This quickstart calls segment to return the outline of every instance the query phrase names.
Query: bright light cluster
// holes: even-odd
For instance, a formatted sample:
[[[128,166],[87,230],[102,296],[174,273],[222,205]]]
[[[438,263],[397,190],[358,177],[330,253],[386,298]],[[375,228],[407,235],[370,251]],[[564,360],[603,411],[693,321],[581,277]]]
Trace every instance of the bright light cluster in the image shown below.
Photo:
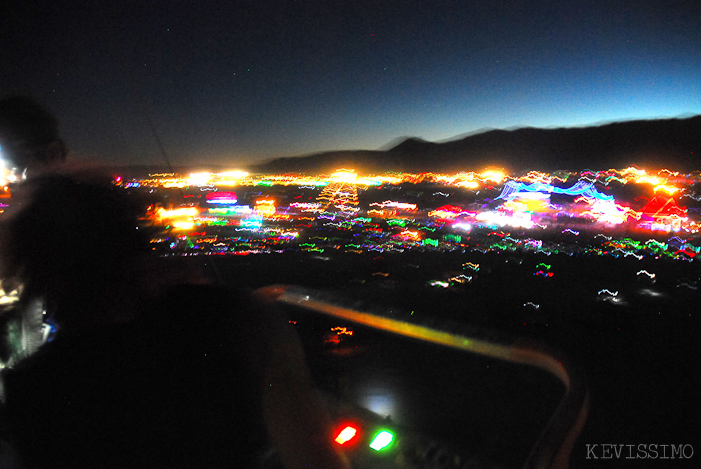
[[[621,228],[638,233],[697,234],[701,210],[694,212],[679,204],[683,199],[692,205],[701,199],[691,188],[701,177],[662,171],[651,173],[635,168],[622,170],[546,173],[533,171],[521,176],[508,176],[500,171],[466,172],[448,175],[430,173],[416,174],[364,175],[347,168],[319,178],[294,175],[255,175],[234,171],[219,173],[195,173],[182,177],[172,174],[153,175],[144,180],[115,182],[123,187],[179,190],[186,205],[179,207],[157,207],[151,213],[151,222],[187,237],[187,252],[207,254],[232,254],[281,251],[292,249],[315,252],[331,249],[348,252],[473,249],[480,250],[533,250],[546,253],[574,251],[592,255],[632,256],[663,255],[686,260],[697,258],[699,242],[690,239],[681,247],[658,248],[651,245],[633,247],[624,243],[614,249],[594,241],[585,247],[586,240],[598,232]],[[628,201],[618,200],[615,189],[624,185],[637,185],[642,196]],[[569,246],[546,242],[547,233],[567,234]],[[181,249],[184,241],[170,243]],[[497,236],[495,230],[508,230]],[[374,194],[370,201],[364,194]]]

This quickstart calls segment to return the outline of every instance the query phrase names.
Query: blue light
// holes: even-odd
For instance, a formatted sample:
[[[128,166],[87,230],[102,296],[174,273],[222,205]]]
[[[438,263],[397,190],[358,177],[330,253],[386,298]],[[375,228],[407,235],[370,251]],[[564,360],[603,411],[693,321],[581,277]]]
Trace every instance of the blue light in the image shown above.
[[[577,196],[581,195],[588,198],[594,198],[598,200],[609,201],[615,200],[613,196],[600,193],[595,187],[593,183],[579,180],[574,186],[566,189],[553,186],[553,185],[536,182],[530,184],[526,184],[522,182],[509,181],[505,184],[501,194],[496,199],[511,200],[521,196],[523,192],[530,193],[535,192],[553,194],[551,193]]]

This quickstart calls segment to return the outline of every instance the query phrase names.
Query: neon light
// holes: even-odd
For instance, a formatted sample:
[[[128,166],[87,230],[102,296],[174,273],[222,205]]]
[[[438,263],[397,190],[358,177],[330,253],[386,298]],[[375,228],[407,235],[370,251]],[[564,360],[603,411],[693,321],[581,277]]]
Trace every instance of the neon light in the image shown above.
[[[242,171],[238,170],[240,171],[229,171],[220,173],[220,177],[222,178],[229,179],[241,179],[246,177],[250,174],[248,172]]]
[[[164,219],[166,218],[189,217],[195,216],[198,214],[198,210],[194,207],[187,207],[189,208],[184,208],[168,210],[160,208],[158,209],[157,214],[160,218]]]
[[[391,201],[385,201],[381,203],[372,203],[368,205],[373,206],[378,206],[382,208],[388,207],[403,210],[413,211],[417,210],[416,204],[403,203]]]
[[[209,184],[211,177],[211,173],[191,173],[187,181],[187,185],[202,186]]]
[[[334,441],[341,445],[345,444],[351,440],[355,437],[357,433],[357,429],[351,426],[346,426],[337,436]]]
[[[260,228],[262,225],[262,219],[245,219],[247,220],[242,220],[240,224],[241,227],[250,228]]]
[[[232,205],[236,204],[237,200],[237,196],[236,192],[211,192],[206,195],[206,199],[207,203],[216,204],[225,204]]]
[[[551,276],[552,278],[554,274],[552,272],[548,272],[541,270],[538,271],[533,274],[535,275],[539,275],[550,278]]]
[[[679,188],[662,184],[661,184],[654,187],[654,191],[655,193],[659,191],[660,190],[664,191],[671,195],[679,191]]]
[[[491,181],[496,183],[500,183],[505,178],[505,174],[501,171],[494,170],[490,170],[482,173],[481,174],[483,180],[486,181]]]
[[[454,229],[470,232],[472,229],[472,225],[468,223],[456,223],[452,225]]]
[[[450,242],[459,243],[457,244],[461,243],[462,239],[462,235],[448,234],[446,235],[444,235],[444,240]]]
[[[399,234],[394,236],[407,240],[411,240],[416,241],[420,240],[421,236],[419,232],[415,231],[407,230],[405,230]]]
[[[192,221],[176,221],[172,223],[173,227],[174,228],[180,230],[189,230],[195,227],[195,223]]]
[[[374,449],[375,451],[379,451],[386,448],[390,445],[394,438],[393,434],[387,431],[383,431],[377,434],[370,444],[370,448]]]
[[[433,239],[428,238],[423,240],[423,244],[425,245],[429,245],[434,247],[438,247],[439,242],[438,241]]]
[[[531,218],[530,214],[523,212],[519,212],[515,213],[511,216],[495,212],[482,212],[475,217],[476,220],[484,222],[489,225],[504,226],[506,225],[515,227],[532,228],[535,224]]]
[[[455,277],[450,278],[449,281],[452,282],[463,284],[467,283],[471,283],[473,278],[472,276],[467,276],[463,274],[462,274]]]
[[[517,197],[524,197],[525,193],[532,192],[551,193],[568,195],[573,196],[582,195],[588,198],[593,198],[599,200],[611,201],[615,199],[613,196],[600,193],[595,187],[593,183],[579,180],[573,187],[565,189],[548,184],[537,182],[528,185],[521,182],[509,181],[505,184],[501,194],[496,199],[510,200]]]
[[[331,179],[336,182],[349,183],[353,183],[357,180],[357,175],[351,171],[339,170],[331,175]]]
[[[235,206],[219,208],[212,208],[207,211],[210,213],[221,215],[247,215],[253,213],[253,210],[249,206],[245,206],[239,205],[240,206]]]
[[[428,282],[430,286],[435,287],[447,288],[451,285],[447,282],[441,281],[434,280],[436,281],[430,281]]]
[[[394,219],[388,219],[387,222],[388,226],[395,226],[406,227],[407,222],[406,220]]]

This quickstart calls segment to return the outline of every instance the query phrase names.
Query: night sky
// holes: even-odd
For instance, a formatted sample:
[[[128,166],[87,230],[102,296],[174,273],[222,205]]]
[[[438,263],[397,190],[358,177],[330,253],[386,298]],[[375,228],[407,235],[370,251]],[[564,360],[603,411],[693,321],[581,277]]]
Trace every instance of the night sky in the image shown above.
[[[173,164],[208,163],[235,167],[276,157],[339,149],[379,149],[403,135],[438,141],[486,128],[577,126],[632,119],[687,116],[701,113],[701,1],[589,1],[519,1],[259,0],[243,1],[33,1],[3,0],[0,4],[0,94],[19,91],[36,97],[58,115],[73,158],[125,164],[163,162],[156,134]]]

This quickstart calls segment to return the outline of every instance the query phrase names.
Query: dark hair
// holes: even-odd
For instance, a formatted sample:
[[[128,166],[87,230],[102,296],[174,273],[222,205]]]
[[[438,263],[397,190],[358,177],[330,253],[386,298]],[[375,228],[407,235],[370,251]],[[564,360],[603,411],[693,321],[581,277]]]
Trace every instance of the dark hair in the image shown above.
[[[43,162],[48,159],[47,148],[52,144],[59,144],[62,155],[65,155],[65,147],[58,130],[58,120],[46,108],[30,97],[20,95],[7,97],[0,101],[0,148],[7,159],[20,168],[26,168],[31,160]]]
[[[30,191],[28,201],[22,204],[16,214],[11,215],[3,227],[2,252],[6,275],[18,278],[23,284],[23,298],[44,298],[49,306],[55,306],[57,321],[82,321],[77,315],[107,299],[99,298],[106,290],[113,291],[118,282],[129,282],[136,256],[149,250],[149,234],[137,225],[142,208],[121,189],[108,182],[85,181],[62,175],[53,175],[36,178],[21,189]]]

